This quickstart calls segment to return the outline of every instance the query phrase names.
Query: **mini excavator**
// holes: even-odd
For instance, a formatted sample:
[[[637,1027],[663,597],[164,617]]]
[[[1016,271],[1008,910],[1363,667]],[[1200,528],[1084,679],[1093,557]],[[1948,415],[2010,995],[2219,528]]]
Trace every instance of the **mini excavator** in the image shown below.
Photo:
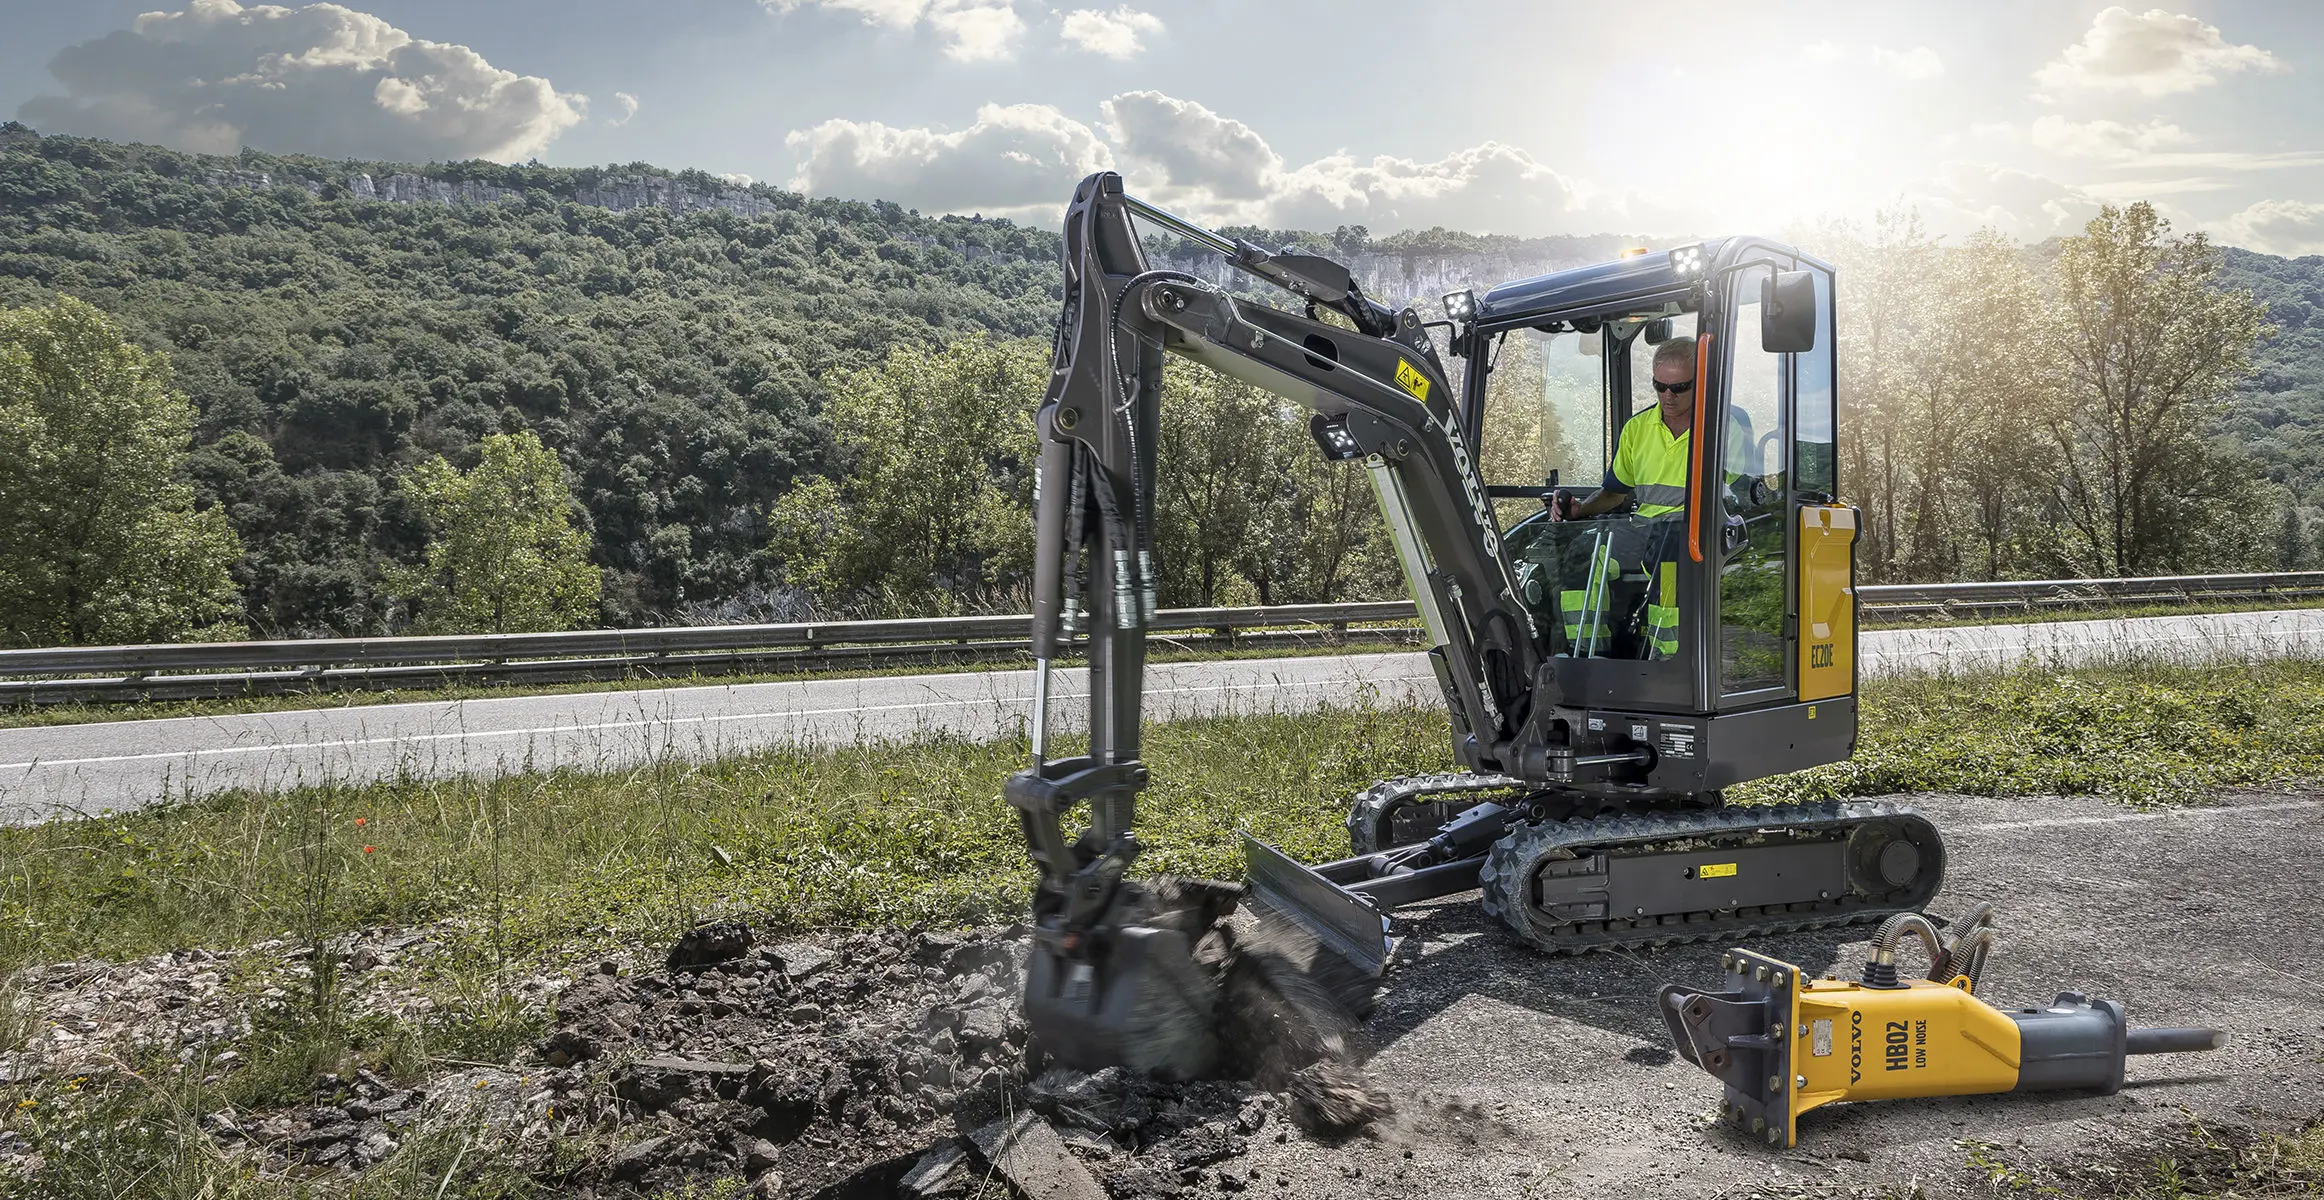
[[[1033,651],[1038,663],[1031,764],[1005,784],[1039,873],[1024,1011],[1038,1044],[1064,1065],[1200,1076],[1215,1056],[1219,984],[1197,953],[1205,923],[1174,902],[1175,882],[1131,879],[1141,789],[1140,712],[1146,629],[1157,605],[1153,541],[1162,369],[1173,354],[1303,406],[1319,453],[1366,470],[1410,588],[1462,771],[1387,781],[1358,796],[1348,817],[1350,857],[1311,866],[1245,835],[1247,905],[1263,920],[1296,926],[1362,978],[1377,979],[1390,953],[1392,911],[1476,888],[1485,909],[1535,948],[1562,954],[1759,935],[1878,920],[1922,908],[1940,885],[1946,857],[1937,829],[1910,808],[1880,802],[1726,807],[1722,792],[1747,781],[1848,759],[1857,739],[1853,509],[1837,501],[1833,267],[1779,242],[1749,236],[1712,240],[1447,296],[1443,321],[1381,304],[1338,261],[1224,237],[1132,197],[1110,171],[1082,181],[1065,215],[1063,308],[1038,427]],[[1593,519],[1560,519],[1586,487],[1560,486],[1560,471],[1608,477],[1622,427],[1652,396],[1652,360],[1691,352],[1696,379],[1685,481]],[[1088,750],[1049,757],[1050,663],[1079,633],[1087,637]],[[1489,392],[1535,407],[1526,478],[1486,479]],[[1217,253],[1261,286],[1231,288],[1149,265],[1135,221]],[[1088,828],[1068,841],[1065,819],[1086,805]]]

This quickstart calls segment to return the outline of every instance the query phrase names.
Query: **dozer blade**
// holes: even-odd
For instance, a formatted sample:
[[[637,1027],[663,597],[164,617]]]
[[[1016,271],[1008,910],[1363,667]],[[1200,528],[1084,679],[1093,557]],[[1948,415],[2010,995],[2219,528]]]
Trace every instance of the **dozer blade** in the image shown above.
[[[1246,832],[1240,835],[1246,868],[1246,907],[1261,923],[1263,933],[1277,952],[1288,958],[1348,1014],[1366,1014],[1392,947],[1387,918],[1368,900],[1339,886],[1323,875]]]

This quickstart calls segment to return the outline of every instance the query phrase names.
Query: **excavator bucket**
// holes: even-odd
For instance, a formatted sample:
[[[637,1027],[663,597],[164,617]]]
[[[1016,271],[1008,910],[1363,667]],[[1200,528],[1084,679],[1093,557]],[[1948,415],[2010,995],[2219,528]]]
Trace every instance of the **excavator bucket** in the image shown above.
[[[1108,931],[1102,948],[1067,954],[1038,939],[1027,966],[1024,1014],[1038,1045],[1059,1064],[1090,1071],[1116,1065],[1161,1078],[1246,1077],[1277,1088],[1318,1062],[1348,1063],[1354,1058],[1358,1014],[1367,1004],[1386,950],[1378,919],[1371,920],[1370,952],[1360,936],[1341,948],[1325,941],[1284,901],[1262,899],[1260,889],[1165,876],[1139,882],[1137,919]],[[1248,906],[1255,922],[1229,923],[1238,901]],[[1276,860],[1268,868],[1306,869],[1262,844]]]
[[[1029,1030],[1041,1049],[1062,1065],[1092,1071],[1117,1065],[1167,1080],[1210,1077],[1219,1070],[1222,948],[1218,926],[1235,905],[1237,890],[1231,885],[1198,880],[1162,879],[1140,887],[1134,906],[1139,919],[1108,931],[1101,940],[1069,954],[1037,938],[1027,965],[1024,1010]]]

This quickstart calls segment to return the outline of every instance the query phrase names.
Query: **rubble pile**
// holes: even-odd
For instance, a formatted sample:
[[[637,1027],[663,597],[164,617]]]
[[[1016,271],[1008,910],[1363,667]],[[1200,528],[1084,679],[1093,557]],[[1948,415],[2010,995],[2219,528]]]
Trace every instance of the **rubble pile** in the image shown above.
[[[759,944],[741,924],[697,928],[671,950],[666,970],[626,975],[612,966],[582,977],[562,994],[554,1028],[538,1047],[556,1077],[595,1080],[561,1104],[622,1128],[626,1140],[597,1186],[646,1193],[706,1177],[743,1177],[759,1196],[989,1196],[995,1176],[1030,1198],[1163,1196],[1242,1191],[1251,1175],[1232,1166],[1257,1137],[1302,1137],[1289,1117],[1307,1115],[1307,1096],[1335,1082],[1382,1106],[1348,1079],[1289,1084],[1290,1104],[1246,1081],[1166,1083],[1116,1070],[1085,1074],[1036,1062],[1019,1011],[1018,991],[1027,941],[1021,928],[963,933],[889,930],[851,934],[826,943]]]

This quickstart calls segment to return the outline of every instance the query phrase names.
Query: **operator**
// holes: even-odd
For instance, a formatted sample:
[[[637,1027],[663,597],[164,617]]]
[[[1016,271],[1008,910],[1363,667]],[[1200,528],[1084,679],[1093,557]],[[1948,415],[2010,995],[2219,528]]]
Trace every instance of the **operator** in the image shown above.
[[[1560,609],[1576,656],[1598,654],[1609,648],[1607,595],[1621,563],[1652,570],[1656,583],[1645,607],[1643,637],[1648,658],[1667,658],[1678,651],[1678,613],[1676,591],[1676,550],[1682,536],[1680,520],[1654,520],[1685,512],[1696,382],[1697,339],[1683,335],[1656,345],[1651,368],[1657,404],[1632,416],[1622,428],[1613,462],[1597,492],[1577,502],[1562,495],[1549,512],[1553,522],[1602,516],[1635,496],[1640,523],[1625,522],[1595,539],[1582,588],[1560,591]]]
[[[1621,431],[1614,461],[1597,492],[1577,502],[1562,496],[1562,511],[1553,510],[1552,519],[1583,519],[1604,514],[1635,496],[1639,503],[1637,516],[1650,518],[1682,511],[1686,501],[1689,450],[1695,400],[1696,340],[1689,335],[1665,340],[1654,349],[1652,372],[1657,405],[1630,418]]]

